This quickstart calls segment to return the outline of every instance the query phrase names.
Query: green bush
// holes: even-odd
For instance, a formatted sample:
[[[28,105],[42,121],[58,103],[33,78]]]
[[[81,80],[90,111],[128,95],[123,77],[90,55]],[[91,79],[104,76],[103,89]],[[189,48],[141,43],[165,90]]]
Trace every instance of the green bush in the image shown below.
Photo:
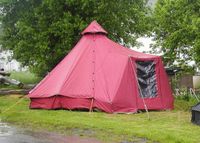
[[[175,102],[174,107],[175,105],[175,110],[178,110],[187,111],[191,110],[191,107],[198,103],[198,100],[193,96],[195,95],[192,95],[186,92],[183,92],[181,95],[177,96],[175,96]],[[199,95],[196,96],[200,99]]]
[[[28,71],[24,71],[22,72],[12,72],[10,78],[12,78],[21,82],[25,84],[33,84],[38,83],[41,79],[41,77],[39,77],[32,73]]]

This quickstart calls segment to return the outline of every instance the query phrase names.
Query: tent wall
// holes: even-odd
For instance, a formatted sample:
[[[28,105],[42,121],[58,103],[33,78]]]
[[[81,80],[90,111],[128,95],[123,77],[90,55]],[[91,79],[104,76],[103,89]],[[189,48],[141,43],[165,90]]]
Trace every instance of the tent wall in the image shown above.
[[[124,68],[123,72],[121,76],[121,78],[117,87],[117,90],[113,99],[112,103],[114,112],[135,112],[138,110],[137,103],[137,88],[136,80],[133,73],[132,63],[129,57],[126,57],[126,65]]]
[[[61,95],[74,98],[92,98],[93,96],[92,91],[93,93],[93,61],[94,61],[93,57],[93,53],[94,43],[92,42],[92,38],[91,36],[87,36],[87,42],[88,40],[90,44],[87,45],[83,47],[82,45],[81,49],[83,49],[83,50],[82,54],[79,59],[74,66],[71,73],[70,73],[68,77],[62,77],[66,80],[62,83],[62,87],[59,93]],[[65,70],[64,68],[63,70]]]
[[[159,89],[160,93],[162,96],[161,100],[162,104],[163,110],[169,109],[170,110],[174,109],[174,100],[170,84],[169,85],[168,77],[164,68],[163,62],[162,61],[160,57],[158,62],[159,66],[159,87],[160,87]]]
[[[51,71],[35,88],[29,93],[29,97],[31,98],[35,98],[35,97],[39,98],[50,97],[56,95],[64,95],[68,96],[73,97],[73,94],[67,94],[69,93],[64,94],[64,90],[68,90],[70,88],[63,87],[69,82],[73,83],[73,82],[78,75],[74,76],[74,70],[78,71],[79,69],[79,75],[83,75],[82,79],[85,75],[87,77],[89,77],[85,74],[91,70],[90,66],[84,69],[80,69],[81,66],[88,65],[90,65],[89,64],[91,60],[91,52],[90,48],[91,42],[88,38],[84,37],[82,37],[80,41],[78,43],[68,55]],[[85,80],[83,79],[81,80],[87,82],[87,83],[79,83],[83,86],[89,86],[91,81],[87,79]],[[84,90],[87,89],[87,91],[88,91],[90,87],[84,87]],[[85,91],[81,90],[84,92],[80,95],[84,95],[82,94],[85,93]],[[83,61],[86,62],[82,65]],[[74,87],[76,86],[72,85],[70,85]],[[85,46],[83,48],[82,44],[83,45]],[[83,70],[83,73],[80,72]],[[89,92],[86,93],[88,94]]]
[[[31,98],[30,108],[35,109],[65,109],[69,110],[78,109],[87,109],[89,110],[92,105],[93,108],[97,108],[108,113],[113,113],[113,111],[110,103],[94,100],[93,103],[91,98],[73,98],[60,95],[56,95],[51,97],[45,98]]]
[[[33,110],[33,108],[36,109],[40,108],[45,109],[74,109],[78,108],[89,109],[91,103],[91,99],[77,98],[72,98],[64,96],[58,95],[56,95],[51,97],[45,98],[31,98],[31,102],[30,106]]]

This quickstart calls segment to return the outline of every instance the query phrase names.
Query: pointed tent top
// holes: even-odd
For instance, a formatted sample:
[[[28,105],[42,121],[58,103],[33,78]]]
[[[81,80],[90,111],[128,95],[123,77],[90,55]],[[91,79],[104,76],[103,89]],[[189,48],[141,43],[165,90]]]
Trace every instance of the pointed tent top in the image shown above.
[[[101,26],[101,25],[98,24],[96,20],[94,20],[94,21],[90,23],[90,25],[86,28],[85,29],[81,34],[83,35],[87,34],[91,33],[89,34],[100,33],[107,34],[107,30],[106,32]]]

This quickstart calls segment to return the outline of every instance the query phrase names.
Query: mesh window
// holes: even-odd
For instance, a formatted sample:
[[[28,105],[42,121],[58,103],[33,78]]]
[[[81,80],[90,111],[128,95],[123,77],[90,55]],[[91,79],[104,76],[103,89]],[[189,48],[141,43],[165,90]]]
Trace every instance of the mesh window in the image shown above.
[[[157,88],[156,83],[155,66],[155,62],[153,61],[136,61],[137,74],[138,82],[140,87],[138,87],[139,89],[140,97],[147,98],[153,98],[157,96]]]

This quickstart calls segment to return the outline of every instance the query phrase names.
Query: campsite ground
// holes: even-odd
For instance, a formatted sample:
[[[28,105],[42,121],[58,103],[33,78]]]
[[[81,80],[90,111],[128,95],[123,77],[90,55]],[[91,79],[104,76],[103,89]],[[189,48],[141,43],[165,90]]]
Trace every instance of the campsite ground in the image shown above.
[[[20,98],[16,95],[11,95],[9,96],[0,96],[0,107],[1,111],[0,117],[3,121],[18,125],[25,128],[29,128],[52,131],[57,132],[64,134],[78,134],[81,136],[89,136],[97,138],[106,142],[112,142],[144,140],[148,139],[148,142],[162,142],[166,143],[173,142],[187,142],[185,143],[194,142],[199,142],[200,139],[199,134],[200,130],[199,126],[193,125],[190,121],[191,116],[189,111],[190,107],[195,102],[191,99],[190,101],[186,101],[182,99],[177,99],[175,105],[175,111],[157,111],[150,112],[150,120],[147,119],[146,113],[130,114],[108,114],[101,112],[94,112],[90,113],[81,111],[51,110],[29,110],[29,99],[25,98]],[[16,105],[15,103],[20,100],[20,102]]]
[[[137,141],[137,143],[152,142],[162,142],[167,143],[171,142],[182,143],[193,143],[199,142],[200,138],[199,135],[200,131],[200,127],[192,124],[190,121],[191,115],[190,111],[191,106],[195,104],[195,100],[186,96],[180,97],[175,100],[175,110],[171,111],[156,111],[150,112],[150,120],[147,119],[146,113],[130,114],[108,114],[101,112],[94,112],[90,113],[81,111],[53,110],[29,110],[29,99],[25,98],[19,98],[22,96],[14,95],[10,95],[8,96],[0,96],[0,119],[6,122],[26,128],[30,128],[34,130],[42,130],[58,132],[58,133],[70,135],[78,134],[79,136],[94,137],[105,142],[118,142],[129,143]],[[40,79],[33,74],[29,73],[20,72],[22,73],[12,73],[11,76],[25,83],[34,83]]]

